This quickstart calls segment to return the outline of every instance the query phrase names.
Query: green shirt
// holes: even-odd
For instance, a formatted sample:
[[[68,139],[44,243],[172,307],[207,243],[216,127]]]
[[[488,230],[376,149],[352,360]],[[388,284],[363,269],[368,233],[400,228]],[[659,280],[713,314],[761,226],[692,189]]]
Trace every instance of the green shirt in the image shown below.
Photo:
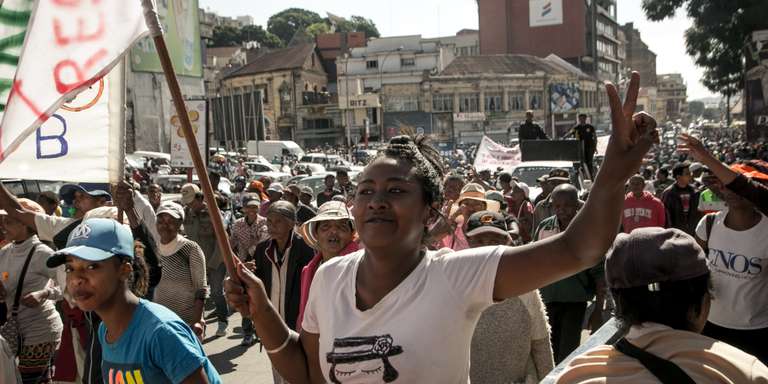
[[[586,302],[594,298],[598,279],[604,279],[604,265],[602,261],[593,267],[540,289],[541,296],[545,303],[562,302]],[[540,223],[534,237],[534,241],[542,240],[561,232],[558,220],[556,216],[551,216]]]

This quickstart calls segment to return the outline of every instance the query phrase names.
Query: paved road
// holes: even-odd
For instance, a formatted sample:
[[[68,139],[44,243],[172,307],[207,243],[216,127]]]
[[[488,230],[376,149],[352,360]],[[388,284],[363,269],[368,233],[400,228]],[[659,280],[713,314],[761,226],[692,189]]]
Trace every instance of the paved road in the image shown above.
[[[240,346],[242,336],[240,324],[242,319],[239,314],[233,314],[229,320],[229,326],[228,335],[220,338],[214,336],[218,325],[214,319],[209,319],[206,333],[207,337],[203,342],[205,351],[221,376],[224,383],[229,384],[269,384],[273,382],[270,362],[265,351],[260,351],[260,345],[256,344],[248,348]]]

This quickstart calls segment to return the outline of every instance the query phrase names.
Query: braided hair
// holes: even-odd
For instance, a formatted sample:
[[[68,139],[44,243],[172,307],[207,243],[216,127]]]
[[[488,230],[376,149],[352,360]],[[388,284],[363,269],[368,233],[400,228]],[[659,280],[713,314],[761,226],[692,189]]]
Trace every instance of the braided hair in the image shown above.
[[[434,147],[429,144],[428,139],[425,135],[420,134],[415,136],[409,136],[403,135],[392,138],[383,151],[379,154],[377,158],[384,157],[407,161],[416,169],[416,177],[420,182],[424,191],[425,202],[429,205],[436,203],[441,204],[443,199],[443,190],[442,181],[445,174],[445,167],[439,153]]]

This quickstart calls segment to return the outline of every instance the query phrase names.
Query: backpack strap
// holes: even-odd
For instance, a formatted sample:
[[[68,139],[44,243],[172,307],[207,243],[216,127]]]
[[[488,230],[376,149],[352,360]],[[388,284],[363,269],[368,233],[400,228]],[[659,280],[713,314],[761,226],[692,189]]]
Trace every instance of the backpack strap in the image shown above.
[[[639,360],[642,365],[664,384],[696,384],[691,377],[677,365],[668,360],[660,358],[628,342],[625,338],[622,338],[613,345],[617,350],[626,355]]]
[[[708,254],[709,247],[708,246],[710,240],[713,227],[715,221],[716,215],[715,213],[710,213],[705,216],[706,234],[707,238],[705,242],[706,245],[705,254]]]
[[[32,257],[37,248],[38,244],[32,245],[32,247],[27,256],[19,277],[17,285],[13,304],[11,314],[13,316],[17,316],[18,311],[22,293],[25,276],[27,272]]]

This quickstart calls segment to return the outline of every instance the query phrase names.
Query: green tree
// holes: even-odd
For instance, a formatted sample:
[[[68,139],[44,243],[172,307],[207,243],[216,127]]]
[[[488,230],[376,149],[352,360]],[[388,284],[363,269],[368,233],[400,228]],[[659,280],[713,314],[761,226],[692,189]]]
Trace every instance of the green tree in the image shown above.
[[[768,28],[768,0],[643,0],[643,9],[649,20],[658,21],[674,16],[676,10],[684,6],[688,15],[693,21],[693,26],[685,32],[686,51],[692,56],[695,63],[704,69],[704,75],[700,82],[711,91],[723,94],[728,102],[744,83],[744,46],[751,32]],[[730,109],[726,113],[727,125],[731,123]]]
[[[319,22],[321,23],[316,23],[311,25],[306,28],[306,32],[313,37],[316,37],[321,34],[329,33],[330,31],[330,27],[324,22]]]
[[[269,48],[278,48],[283,47],[283,43],[280,38],[269,32],[259,25],[247,25],[240,29],[240,37],[243,42],[256,41],[262,44],[262,46]]]
[[[646,15],[651,21],[659,21],[672,17],[679,8],[684,7],[693,24],[685,33],[687,53],[693,57],[695,63],[704,69],[702,83],[710,90],[730,97],[740,89],[743,83],[744,63],[744,46],[747,38],[754,31],[768,28],[768,0],[643,0],[642,5]]]
[[[267,30],[276,36],[282,41],[283,45],[287,45],[290,41],[295,33],[300,30],[304,30],[311,25],[323,22],[323,19],[316,13],[308,10],[297,8],[289,8],[270,17],[267,24]]]
[[[701,101],[691,101],[688,103],[688,107],[689,113],[693,116],[702,116],[705,109],[705,104]]]
[[[213,30],[213,37],[208,45],[212,47],[217,47],[234,46],[238,45],[242,42],[240,32],[238,29],[230,26],[216,26]]]
[[[343,22],[339,23],[338,28],[338,32],[364,32],[367,38],[377,38],[381,36],[375,24],[372,19],[367,19],[361,16],[357,16],[353,15],[350,19]]]

